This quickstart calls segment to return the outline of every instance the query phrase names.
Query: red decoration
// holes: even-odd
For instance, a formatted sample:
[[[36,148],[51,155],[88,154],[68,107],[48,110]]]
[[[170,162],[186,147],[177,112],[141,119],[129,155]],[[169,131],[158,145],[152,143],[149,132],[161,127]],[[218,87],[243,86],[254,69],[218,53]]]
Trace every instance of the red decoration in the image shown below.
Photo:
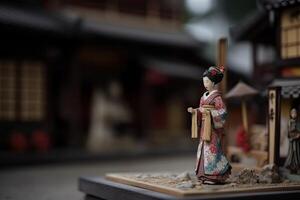
[[[220,66],[219,69],[223,74],[225,70],[225,67],[224,66]]]
[[[212,70],[211,73],[212,76],[214,76],[218,73],[217,72],[216,70]]]
[[[149,83],[151,85],[163,85],[167,83],[168,82],[168,78],[167,76],[163,74],[158,71],[154,70],[149,70],[146,72],[146,76],[145,78],[147,83]]]
[[[9,142],[11,147],[13,151],[19,152],[23,152],[27,150],[29,145],[28,146],[28,141],[24,133],[19,132],[15,131],[14,130],[11,134],[10,139],[9,137]]]
[[[242,125],[237,132],[236,137],[236,142],[238,147],[242,148],[244,152],[249,152],[251,148],[250,147],[249,141],[248,140],[246,131],[244,129]]]
[[[44,152],[49,150],[51,146],[51,143],[49,135],[45,132],[41,130],[37,130],[33,132],[32,135],[31,141],[33,146],[39,151],[43,151]]]

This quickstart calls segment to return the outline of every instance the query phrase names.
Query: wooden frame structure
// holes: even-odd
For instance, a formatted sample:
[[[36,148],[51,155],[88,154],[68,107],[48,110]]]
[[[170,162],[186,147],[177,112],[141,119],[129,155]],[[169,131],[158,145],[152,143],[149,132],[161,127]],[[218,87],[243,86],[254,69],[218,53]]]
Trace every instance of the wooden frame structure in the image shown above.
[[[280,82],[282,85],[278,84],[276,85],[272,84],[267,88],[268,106],[267,123],[269,135],[268,144],[269,142],[269,151],[268,162],[280,165],[280,149],[281,107],[282,97],[289,98],[288,95],[293,96],[298,95],[298,83],[290,83],[300,76],[300,72],[299,41],[299,28],[300,4],[298,1],[288,0],[275,0],[271,1],[267,0],[259,0],[258,4],[262,9],[256,12],[253,16],[237,26],[231,29],[231,36],[238,41],[250,41],[253,49],[253,55],[254,71],[253,78],[260,74],[261,80],[257,83],[263,85],[270,83],[274,79],[281,79]],[[273,60],[269,60],[259,63],[258,58],[257,48],[259,45],[273,48],[275,56]]]
[[[269,164],[273,163],[278,165],[279,163],[279,159],[280,141],[279,143],[280,137],[280,129],[281,109],[281,87],[269,87],[268,90],[268,123],[267,121],[268,127],[269,138],[268,145],[269,151],[268,158]]]

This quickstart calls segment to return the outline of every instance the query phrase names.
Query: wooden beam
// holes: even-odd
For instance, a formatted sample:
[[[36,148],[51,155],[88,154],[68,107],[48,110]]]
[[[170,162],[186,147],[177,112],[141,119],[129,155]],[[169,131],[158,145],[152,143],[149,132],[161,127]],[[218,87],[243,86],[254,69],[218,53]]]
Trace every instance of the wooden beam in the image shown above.
[[[268,156],[269,164],[274,164],[279,165],[279,161],[280,155],[279,156],[280,150],[280,131],[281,111],[281,88],[279,87],[269,87],[268,90],[268,127],[269,141],[268,145],[269,149],[269,154]]]
[[[220,38],[218,42],[217,57],[217,67],[223,66],[225,70],[223,79],[219,85],[219,91],[223,94],[221,95],[225,95],[227,91],[227,69],[226,65],[227,49],[227,38]],[[227,139],[226,137],[222,137],[221,139],[222,143],[222,148],[226,155],[227,151]],[[228,124],[229,123],[225,124],[225,130],[227,129],[226,126],[228,127]],[[226,103],[225,100],[225,98],[223,98],[224,103]]]
[[[220,88],[219,88],[222,94],[225,94],[227,91],[227,69],[226,65],[227,49],[227,38],[220,38],[218,42],[217,60],[217,65],[218,67],[223,66],[225,68],[224,75],[222,82],[220,84]]]
[[[246,100],[243,99],[242,102],[242,114],[243,126],[247,136],[247,140],[249,136],[248,133],[248,120],[247,111],[247,107]]]

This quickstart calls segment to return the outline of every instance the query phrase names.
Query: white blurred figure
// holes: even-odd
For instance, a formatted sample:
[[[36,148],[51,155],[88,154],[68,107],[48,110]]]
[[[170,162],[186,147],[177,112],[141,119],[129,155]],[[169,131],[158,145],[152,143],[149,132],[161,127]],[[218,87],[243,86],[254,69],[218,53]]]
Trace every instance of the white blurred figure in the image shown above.
[[[120,143],[119,138],[116,138],[121,134],[123,134],[122,131],[126,131],[126,129],[118,128],[119,125],[128,124],[132,123],[132,116],[128,108],[122,99],[122,89],[119,83],[113,80],[108,87],[108,95],[105,95],[103,90],[99,89],[94,92],[92,103],[92,111],[90,131],[89,136],[87,142],[87,149],[92,152],[103,152],[112,151],[118,148]]]

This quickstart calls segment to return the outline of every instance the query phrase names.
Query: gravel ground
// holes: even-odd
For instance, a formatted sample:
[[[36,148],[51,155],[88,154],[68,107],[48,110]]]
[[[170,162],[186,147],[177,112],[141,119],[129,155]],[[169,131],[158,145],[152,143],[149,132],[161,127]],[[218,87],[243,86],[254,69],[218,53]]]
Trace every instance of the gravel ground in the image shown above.
[[[82,200],[84,195],[77,190],[77,179],[81,176],[102,176],[108,172],[148,172],[171,171],[169,172],[193,171],[195,158],[192,154],[185,156],[178,156],[153,158],[133,160],[123,161],[95,162],[91,163],[65,164],[56,164],[37,166],[31,166],[6,169],[2,169],[0,172],[0,199],[3,200],[36,200],[34,199],[43,200]]]

